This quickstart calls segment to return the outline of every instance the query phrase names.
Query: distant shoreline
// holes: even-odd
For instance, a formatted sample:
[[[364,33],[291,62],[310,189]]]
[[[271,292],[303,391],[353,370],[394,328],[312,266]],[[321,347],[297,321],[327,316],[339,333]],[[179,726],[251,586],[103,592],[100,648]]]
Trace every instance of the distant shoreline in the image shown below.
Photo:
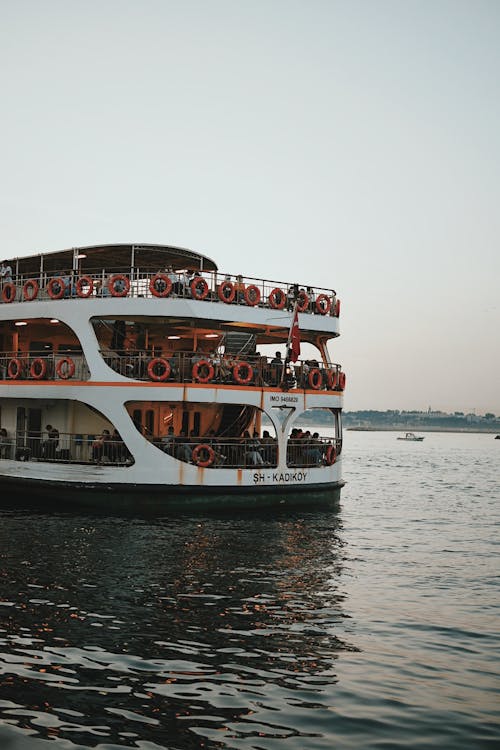
[[[492,429],[472,427],[468,428],[464,427],[460,428],[444,427],[437,427],[405,426],[401,427],[391,426],[370,426],[366,427],[350,426],[345,426],[345,430],[352,431],[366,431],[370,432],[375,431],[387,431],[403,433],[410,432],[433,432],[462,433],[489,434],[493,435],[499,434],[498,429],[492,428]]]

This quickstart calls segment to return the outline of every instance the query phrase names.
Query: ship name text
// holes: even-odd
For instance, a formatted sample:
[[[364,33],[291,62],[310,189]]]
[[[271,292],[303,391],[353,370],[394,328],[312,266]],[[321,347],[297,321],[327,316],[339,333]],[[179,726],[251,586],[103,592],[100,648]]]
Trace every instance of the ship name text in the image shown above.
[[[265,474],[266,473],[255,472],[253,475],[254,484],[271,482],[272,483],[304,482],[305,482],[308,472],[302,471],[296,471],[294,472],[273,472]]]

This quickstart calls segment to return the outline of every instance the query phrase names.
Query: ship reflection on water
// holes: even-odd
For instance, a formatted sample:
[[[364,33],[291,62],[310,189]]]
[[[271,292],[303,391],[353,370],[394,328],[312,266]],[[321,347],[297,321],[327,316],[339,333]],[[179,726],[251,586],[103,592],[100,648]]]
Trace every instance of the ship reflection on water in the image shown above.
[[[3,511],[0,531],[2,592],[0,604],[0,743],[22,741],[22,747],[37,747],[43,738],[62,739],[83,747],[107,746],[160,748],[237,747],[271,747],[274,738],[288,738],[299,749],[314,738],[315,748],[329,745],[319,728],[331,721],[331,687],[335,682],[335,661],[339,652],[353,648],[347,643],[342,589],[343,545],[339,515],[328,513],[174,517],[153,519]]]

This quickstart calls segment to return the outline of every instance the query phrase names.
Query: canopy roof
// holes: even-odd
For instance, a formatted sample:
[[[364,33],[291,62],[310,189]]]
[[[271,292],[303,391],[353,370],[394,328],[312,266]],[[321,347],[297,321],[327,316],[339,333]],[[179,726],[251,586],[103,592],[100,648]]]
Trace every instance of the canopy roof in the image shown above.
[[[100,269],[115,270],[124,270],[132,267],[157,271],[172,265],[174,269],[184,269],[216,271],[217,267],[214,261],[207,257],[188,249],[171,246],[138,243],[136,244],[116,244],[81,247],[46,253],[42,252],[21,258],[12,258],[7,261],[14,272],[26,275],[38,275],[40,271],[55,272],[79,268],[82,272]]]

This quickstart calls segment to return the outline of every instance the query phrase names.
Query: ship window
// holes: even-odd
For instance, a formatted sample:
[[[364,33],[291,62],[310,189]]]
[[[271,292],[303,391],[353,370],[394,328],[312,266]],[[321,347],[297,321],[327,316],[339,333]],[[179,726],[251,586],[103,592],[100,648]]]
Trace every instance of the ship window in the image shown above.
[[[34,353],[53,352],[53,346],[51,342],[41,341],[31,341],[29,347],[29,352]]]
[[[194,413],[193,429],[195,437],[200,435],[201,419],[201,415],[198,411]]]
[[[133,410],[132,418],[135,426],[142,435],[143,430],[142,427],[142,414],[141,410],[137,409]]]
[[[58,352],[61,353],[82,353],[82,348],[80,344],[60,344],[58,347]]]
[[[187,411],[183,411],[182,416],[182,432],[184,432],[187,436],[189,433],[189,412]]]
[[[147,410],[145,414],[145,418],[146,434],[147,436],[151,436],[155,435],[154,423],[154,419],[155,415],[153,410]]]

